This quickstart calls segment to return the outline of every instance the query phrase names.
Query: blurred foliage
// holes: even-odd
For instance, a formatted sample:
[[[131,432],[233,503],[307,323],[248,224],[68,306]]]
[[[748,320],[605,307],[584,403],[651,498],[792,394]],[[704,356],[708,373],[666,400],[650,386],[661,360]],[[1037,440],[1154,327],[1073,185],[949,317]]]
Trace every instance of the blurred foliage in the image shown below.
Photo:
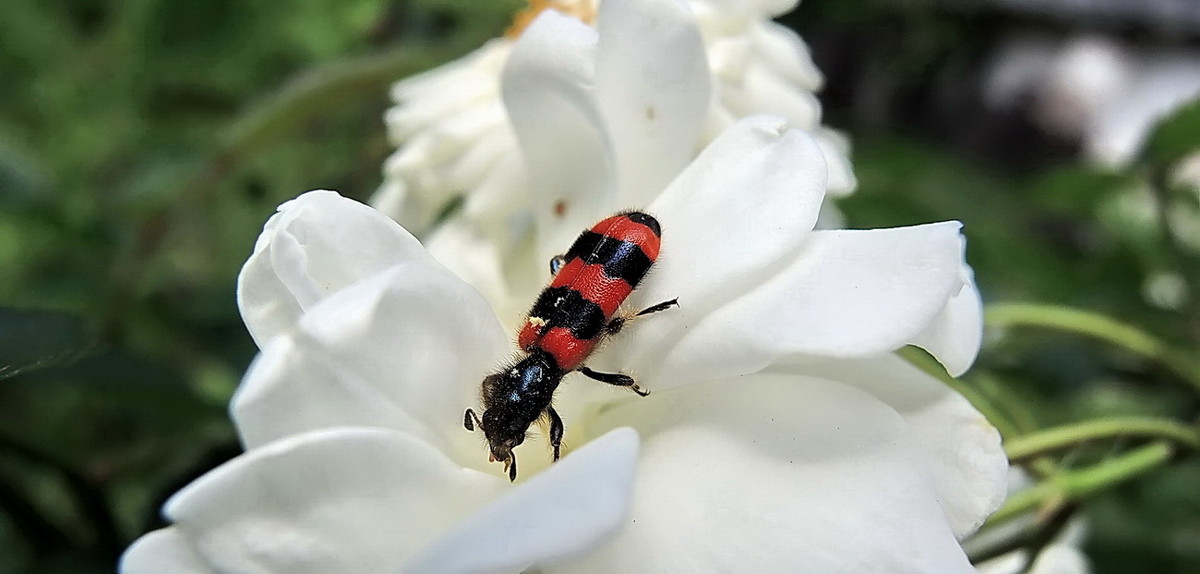
[[[514,4],[439,0],[269,1],[211,0],[195,3],[154,0],[101,1],[10,0],[0,15],[0,68],[6,72],[0,110],[0,366],[0,572],[96,572],[110,570],[118,554],[135,536],[161,523],[157,508],[178,486],[239,452],[224,406],[256,350],[238,318],[233,282],[263,223],[279,203],[303,190],[327,186],[364,199],[378,185],[380,166],[389,149],[381,120],[390,82],[456,56],[503,30]]]
[[[379,184],[382,161],[390,151],[382,121],[388,83],[464,53],[503,30],[519,2],[467,0],[290,0],[174,2],[166,0],[7,0],[0,16],[0,69],[6,73],[0,115],[0,572],[106,572],[132,538],[161,524],[157,509],[172,491],[240,451],[224,407],[256,350],[237,315],[233,282],[262,224],[280,202],[311,188],[331,188],[364,200]],[[829,82],[823,96],[828,122],[850,132],[860,189],[841,205],[854,227],[884,227],[956,218],[965,222],[969,255],[986,302],[1033,301],[1095,311],[1144,331],[1191,361],[1200,342],[1195,301],[1200,254],[1181,241],[1174,213],[1200,213],[1196,193],[1166,178],[1184,150],[1197,148],[1195,106],[1162,125],[1139,166],[1118,174],[1082,164],[1071,146],[981,109],[969,85],[986,53],[1008,29],[1045,25],[978,8],[953,10],[919,2],[813,0],[784,19],[807,38]],[[1111,415],[1163,417],[1195,426],[1200,396],[1176,368],[1103,339],[1030,326],[990,330],[985,354],[962,384],[1011,423],[1015,435]],[[1099,572],[1200,572],[1200,463],[1182,455],[1172,464],[1090,498],[1080,506],[1089,526],[1087,549]],[[1054,459],[1062,468],[1104,459],[1131,445],[1111,442]],[[1183,284],[1171,298],[1147,296],[1150,279],[1163,273]]]

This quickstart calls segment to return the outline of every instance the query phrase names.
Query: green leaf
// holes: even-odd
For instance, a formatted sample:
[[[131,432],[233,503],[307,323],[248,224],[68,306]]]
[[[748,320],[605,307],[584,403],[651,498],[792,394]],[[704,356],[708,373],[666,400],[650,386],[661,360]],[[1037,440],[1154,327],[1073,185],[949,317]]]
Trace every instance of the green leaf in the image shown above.
[[[1138,181],[1130,174],[1081,164],[1073,165],[1055,166],[1032,180],[1028,188],[1029,197],[1037,199],[1039,203],[1060,212],[1081,216],[1091,216],[1100,204],[1096,198],[1107,197],[1116,192],[1124,191],[1134,187]]]
[[[1200,150],[1200,100],[1196,100],[1177,109],[1171,114],[1159,121],[1150,135],[1142,152],[1142,162],[1158,169],[1169,169],[1186,156]]]
[[[92,336],[85,321],[77,316],[57,312],[0,308],[0,380],[31,370],[70,363],[79,358],[92,347]]]

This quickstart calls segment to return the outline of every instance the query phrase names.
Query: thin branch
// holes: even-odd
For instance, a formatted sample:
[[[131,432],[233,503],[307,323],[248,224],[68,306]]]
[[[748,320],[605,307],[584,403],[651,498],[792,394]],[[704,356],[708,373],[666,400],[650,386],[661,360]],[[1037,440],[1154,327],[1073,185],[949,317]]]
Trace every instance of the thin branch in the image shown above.
[[[1200,430],[1169,420],[1144,417],[1120,417],[1116,418],[1089,421],[1045,430],[1010,439],[1006,442],[1005,451],[1011,461],[1017,462],[1067,449],[1098,440],[1130,437],[1163,439],[1193,450],[1200,450]]]
[[[1065,306],[1028,303],[990,304],[985,311],[985,324],[991,327],[1037,327],[1053,329],[1099,339],[1151,360],[1159,362],[1173,372],[1195,390],[1200,391],[1200,363],[1188,354],[1177,351],[1164,341],[1138,328],[1093,312]]]
[[[1175,446],[1168,443],[1156,442],[1086,468],[1078,470],[1065,470],[1026,490],[1015,493],[1002,507],[987,520],[985,526],[994,526],[1011,520],[1025,513],[1039,509],[1048,509],[1063,504],[1077,502],[1153,471],[1168,462],[1177,452]]]

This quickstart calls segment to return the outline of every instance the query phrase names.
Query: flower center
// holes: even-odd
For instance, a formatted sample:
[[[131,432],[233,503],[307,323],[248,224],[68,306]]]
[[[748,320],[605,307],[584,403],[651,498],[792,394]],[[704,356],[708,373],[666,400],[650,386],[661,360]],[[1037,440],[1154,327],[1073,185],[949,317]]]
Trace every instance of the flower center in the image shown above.
[[[590,25],[594,25],[596,14],[595,0],[529,0],[528,7],[516,14],[511,25],[505,32],[505,37],[513,39],[518,38],[531,23],[546,9],[553,9],[582,21]]]

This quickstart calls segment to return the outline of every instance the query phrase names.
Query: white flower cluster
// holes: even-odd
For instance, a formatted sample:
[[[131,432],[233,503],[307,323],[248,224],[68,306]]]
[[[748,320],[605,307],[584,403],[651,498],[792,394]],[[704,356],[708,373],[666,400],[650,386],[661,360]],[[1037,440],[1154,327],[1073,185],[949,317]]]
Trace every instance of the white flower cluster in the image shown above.
[[[1012,108],[1026,96],[1032,96],[1035,119],[1048,130],[1081,142],[1088,159],[1103,166],[1123,169],[1133,162],[1157,122],[1182,106],[1200,97],[1200,53],[1181,49],[1140,50],[1100,35],[1081,35],[1061,41],[1032,37],[1015,37],[998,52],[990,70],[986,89],[989,104],[1000,109]]]
[[[261,349],[230,407],[247,452],[182,489],[164,507],[173,525],[140,538],[122,557],[125,574],[172,572],[520,572],[535,566],[540,572],[973,572],[958,541],[973,532],[1004,496],[1007,465],[996,430],[961,396],[891,353],[908,344],[924,347],[956,375],[968,369],[980,347],[981,308],[957,222],[874,230],[815,230],[830,181],[828,146],[784,116],[755,116],[728,124],[697,154],[701,131],[712,128],[706,45],[693,9],[697,4],[666,0],[606,0],[596,8],[595,27],[554,10],[543,11],[507,49],[499,90],[527,192],[527,243],[500,257],[498,244],[472,222],[436,232],[427,249],[390,217],[329,191],[309,192],[279,207],[239,277],[239,302],[248,327]],[[568,376],[554,404],[566,424],[563,459],[552,465],[543,439],[518,446],[522,478],[513,486],[487,458],[486,444],[462,428],[464,408],[477,406],[480,379],[512,352],[509,336],[521,300],[528,304],[547,278],[545,262],[592,222],[628,204],[644,208],[662,224],[661,258],[628,303],[630,308],[677,297],[681,307],[633,323],[588,361],[598,369],[630,373],[653,394],[645,398]],[[418,175],[441,158],[431,147],[413,169]],[[449,75],[419,79],[429,91]],[[752,16],[774,13],[765,1]],[[443,100],[469,96],[449,89]]]
[[[836,196],[851,193],[856,184],[848,157],[849,143],[842,135],[821,125],[821,107],[814,94],[824,83],[803,41],[790,30],[769,20],[791,10],[798,1],[764,1],[688,0],[693,20],[686,28],[667,22],[634,22],[623,24],[625,40],[612,33],[595,66],[601,113],[650,113],[660,116],[662,125],[673,134],[670,162],[655,166],[640,161],[623,167],[640,171],[623,176],[646,179],[644,193],[656,193],[710,140],[738,118],[767,112],[785,117],[792,126],[809,131],[821,146],[829,168],[829,193]],[[397,83],[391,92],[396,104],[387,114],[388,133],[398,149],[385,163],[385,182],[371,203],[415,232],[427,230],[436,214],[457,196],[463,199],[462,214],[471,221],[482,222],[493,239],[508,240],[512,230],[488,225],[530,210],[529,178],[501,99],[502,75],[514,46],[528,22],[542,10],[552,9],[594,26],[600,9],[597,0],[536,0],[506,37],[495,39],[460,60]],[[664,90],[688,95],[671,101],[673,108],[636,109],[626,104]],[[683,43],[697,44],[699,51],[664,52],[660,49]],[[637,144],[613,152],[634,159],[644,150]],[[612,123],[615,131],[629,126],[625,123]],[[627,137],[649,146],[655,142]],[[666,23],[673,31],[657,27]]]

